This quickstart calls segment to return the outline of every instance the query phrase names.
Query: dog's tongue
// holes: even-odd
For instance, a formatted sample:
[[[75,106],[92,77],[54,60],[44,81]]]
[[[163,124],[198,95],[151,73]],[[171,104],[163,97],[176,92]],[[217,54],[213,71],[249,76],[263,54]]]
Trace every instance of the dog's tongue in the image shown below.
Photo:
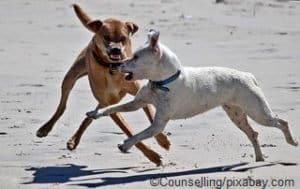
[[[111,53],[110,58],[116,60],[121,60],[121,55],[117,54],[112,54]]]

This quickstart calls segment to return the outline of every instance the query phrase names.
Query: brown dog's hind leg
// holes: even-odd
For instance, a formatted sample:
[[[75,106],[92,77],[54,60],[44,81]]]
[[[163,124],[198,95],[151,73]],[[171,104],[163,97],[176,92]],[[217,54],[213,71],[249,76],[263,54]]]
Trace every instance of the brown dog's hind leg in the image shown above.
[[[66,105],[70,92],[72,89],[76,81],[80,78],[88,74],[86,70],[84,57],[78,57],[78,58],[67,73],[64,78],[61,88],[61,95],[60,102],[56,110],[56,111],[53,115],[50,120],[41,127],[40,127],[36,133],[37,137],[43,137],[47,136],[54,126],[54,125],[64,112],[66,107]]]
[[[151,149],[143,143],[141,142],[140,142],[136,144],[136,146],[137,148],[142,151],[142,152],[147,158],[158,166],[162,164],[160,155]],[[128,137],[132,137],[133,136],[133,132],[130,129],[128,124],[120,113],[114,113],[116,114],[111,114],[110,116],[114,121],[120,128]]]
[[[247,116],[241,108],[236,106],[230,105],[223,105],[223,108],[231,120],[239,129],[245,133],[251,142],[254,148],[256,159],[256,161],[264,161],[264,160],[260,147],[257,137],[258,137],[258,133],[252,129],[247,120]]]

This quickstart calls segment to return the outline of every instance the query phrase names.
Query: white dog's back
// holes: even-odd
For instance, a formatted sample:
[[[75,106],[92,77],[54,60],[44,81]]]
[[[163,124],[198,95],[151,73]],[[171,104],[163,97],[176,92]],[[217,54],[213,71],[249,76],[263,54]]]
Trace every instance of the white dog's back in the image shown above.
[[[188,118],[208,110],[226,103],[237,104],[241,105],[246,99],[244,99],[245,95],[241,93],[249,93],[253,88],[257,88],[257,83],[253,75],[249,73],[227,68],[219,67],[203,67],[199,68],[193,67],[181,67],[182,73],[178,80],[168,86],[172,89],[168,95],[170,100],[169,106],[170,110],[174,110],[173,115],[169,115],[174,119]]]

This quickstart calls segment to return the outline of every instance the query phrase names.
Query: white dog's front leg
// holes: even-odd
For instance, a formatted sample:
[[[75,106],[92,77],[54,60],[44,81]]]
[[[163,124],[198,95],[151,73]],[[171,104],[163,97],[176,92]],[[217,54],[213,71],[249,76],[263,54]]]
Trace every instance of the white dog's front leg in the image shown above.
[[[160,133],[165,129],[166,125],[169,120],[163,119],[161,119],[156,116],[151,126],[139,133],[127,139],[121,144],[118,145],[119,150],[125,153],[134,145],[139,142],[148,138],[155,136]]]
[[[149,90],[147,87],[143,87],[138,93],[133,100],[127,103],[119,105],[115,105],[107,107],[101,110],[97,109],[94,110],[86,113],[87,116],[94,119],[98,119],[100,117],[109,115],[114,113],[121,112],[125,112],[134,111],[140,108],[145,107],[148,103],[149,105],[148,99],[149,95]]]
[[[97,117],[99,109],[98,106],[95,110],[87,112],[86,115],[87,117],[95,119],[99,118],[101,116]]]
[[[134,99],[134,100],[124,104],[118,105],[116,105],[110,106],[101,110],[97,109],[94,110],[86,113],[87,116],[93,118],[93,119],[97,119],[100,117],[107,116],[114,113],[119,112],[127,112],[134,111],[145,106],[146,106],[146,102],[145,104],[144,101],[138,99]]]

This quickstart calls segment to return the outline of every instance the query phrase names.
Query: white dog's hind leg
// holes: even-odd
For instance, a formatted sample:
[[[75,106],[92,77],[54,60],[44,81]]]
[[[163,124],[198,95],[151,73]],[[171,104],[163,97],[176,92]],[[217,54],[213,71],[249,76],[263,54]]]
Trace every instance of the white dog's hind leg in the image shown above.
[[[298,146],[298,142],[293,139],[291,132],[288,126],[288,122],[284,120],[278,118],[274,118],[277,120],[277,124],[275,126],[279,128],[284,134],[285,138],[287,142],[288,143],[294,146]]]
[[[291,145],[296,146],[298,146],[298,142],[293,138],[290,130],[288,124],[288,122],[279,118],[273,117],[266,117],[266,119],[262,120],[261,119],[257,119],[253,118],[255,121],[265,126],[268,126],[275,127],[281,130],[283,133],[285,137],[286,142]]]
[[[222,105],[223,108],[231,120],[239,129],[245,133],[251,142],[254,148],[256,159],[256,161],[264,161],[264,160],[259,143],[257,137],[258,137],[258,133],[252,129],[247,120],[247,116],[240,107],[229,105]]]
[[[297,146],[298,144],[293,138],[290,130],[288,126],[288,122],[285,121],[276,117],[270,108],[260,88],[258,87],[252,87],[248,94],[244,96],[246,98],[242,99],[241,99],[240,103],[242,108],[248,116],[258,123],[265,126],[275,127],[280,129],[283,133],[285,137],[287,143],[288,143],[294,146]]]
[[[288,122],[279,118],[275,117],[272,117],[274,118],[264,120],[264,122],[262,122],[256,121],[259,123],[266,126],[272,126],[277,128],[281,130],[283,133],[285,137],[286,142],[291,145],[296,146],[298,146],[298,142],[293,139],[295,138],[293,138],[290,130],[288,124]]]
[[[137,134],[127,139],[122,143],[124,144],[119,144],[118,147],[120,150],[120,151],[124,152],[124,153],[128,151],[132,146],[141,141],[149,138],[155,136],[160,133],[164,130],[168,121],[169,120],[163,120],[156,117],[158,116],[156,116],[151,126]]]

